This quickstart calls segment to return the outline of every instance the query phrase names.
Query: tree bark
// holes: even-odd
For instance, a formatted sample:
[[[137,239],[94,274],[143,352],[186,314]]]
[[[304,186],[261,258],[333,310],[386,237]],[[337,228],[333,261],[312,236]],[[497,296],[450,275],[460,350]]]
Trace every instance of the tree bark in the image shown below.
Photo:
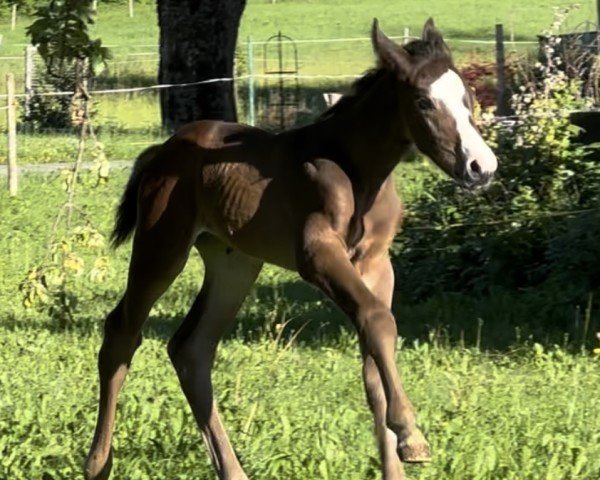
[[[160,53],[159,84],[174,84],[189,83],[218,78],[233,78],[234,56],[239,24],[247,0],[157,0],[157,4],[160,32]],[[202,119],[215,119],[229,121],[237,121],[233,81],[222,81],[194,86],[161,89],[161,115],[163,127],[171,131],[189,122]]]

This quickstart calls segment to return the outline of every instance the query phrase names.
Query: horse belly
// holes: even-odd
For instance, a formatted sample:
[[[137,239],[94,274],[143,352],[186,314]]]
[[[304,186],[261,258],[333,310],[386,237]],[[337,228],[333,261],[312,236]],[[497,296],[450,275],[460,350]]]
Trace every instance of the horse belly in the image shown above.
[[[263,178],[254,171],[244,168],[225,172],[217,182],[207,182],[203,187],[203,193],[199,201],[207,229],[233,247],[249,255],[288,269],[295,269],[295,260],[291,220],[286,193],[268,178]]]
[[[241,228],[229,233],[229,243],[248,255],[261,259],[266,262],[291,270],[296,270],[295,252],[294,243],[295,239],[292,218],[286,207],[286,203],[283,199],[280,203],[262,202],[252,218]]]

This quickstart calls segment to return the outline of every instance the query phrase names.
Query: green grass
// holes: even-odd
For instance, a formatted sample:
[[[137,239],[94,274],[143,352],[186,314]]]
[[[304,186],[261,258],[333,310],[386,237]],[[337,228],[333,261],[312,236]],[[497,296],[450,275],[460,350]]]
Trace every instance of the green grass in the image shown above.
[[[404,339],[397,359],[408,390],[435,451],[434,463],[424,468],[409,467],[410,478],[417,479],[595,480],[600,473],[599,361],[570,343],[554,347],[552,337],[537,336],[543,344],[533,343],[527,329],[537,306],[518,294],[500,292],[484,299],[442,295],[419,305],[406,305],[397,297],[393,307]],[[243,306],[237,324],[220,351],[215,376],[216,394],[237,450],[252,479],[379,479],[377,453],[371,432],[373,424],[363,395],[356,335],[341,314],[316,291],[299,281],[296,274],[268,267]],[[74,318],[70,321],[50,311],[23,308],[18,286],[29,268],[40,263],[56,210],[65,199],[60,176],[23,176],[20,196],[10,199],[3,189],[0,198],[0,346],[0,380],[0,479],[76,479],[92,435],[97,398],[96,357],[103,318],[116,302],[124,284],[129,246],[108,253],[111,265],[106,281],[93,284],[85,274],[68,283]],[[203,268],[194,253],[183,273],[152,311],[143,342],[119,405],[114,478],[141,479],[166,478],[213,479],[206,453],[166,355],[166,342],[181,321],[200,285]],[[94,178],[84,175],[75,200],[83,216],[107,235],[127,172],[112,172],[107,185],[91,188]],[[425,165],[418,163],[401,166],[396,177],[409,204],[423,189]],[[289,340],[304,327],[293,343]]]
[[[450,0],[434,0],[419,2],[404,2],[400,5],[382,0],[355,1],[285,1],[272,4],[264,0],[248,1],[239,32],[240,55],[245,55],[245,41],[250,36],[256,41],[263,41],[280,31],[299,41],[307,39],[363,38],[363,41],[314,44],[299,43],[300,74],[357,74],[372,66],[372,50],[367,39],[372,17],[378,17],[385,31],[391,35],[403,35],[405,28],[409,28],[411,35],[420,35],[423,22],[432,15],[449,40],[451,46],[463,61],[473,56],[493,58],[494,45],[453,42],[451,39],[494,40],[494,24],[503,22],[508,37],[512,33],[516,40],[536,41],[536,35],[549,26],[552,20],[552,6],[568,6],[574,2],[562,0],[522,2],[518,0],[499,2],[494,0],[472,1]],[[132,61],[131,69],[137,75],[144,74],[155,78],[157,63],[149,57],[140,58],[130,55],[143,52],[157,52],[158,32],[155,6],[151,4],[137,5],[134,19],[127,16],[126,5],[101,5],[94,33],[113,49],[115,56],[113,70],[123,72],[127,67],[123,62]],[[6,14],[0,24],[4,39],[0,52],[1,56],[21,55],[23,50],[21,44],[26,43],[25,28],[31,19],[22,16],[14,33],[6,26],[9,19]],[[581,8],[572,14],[564,29],[581,29],[582,22],[595,20],[595,2],[591,0],[580,1]],[[255,49],[255,73],[261,73],[263,64],[263,49],[258,45]],[[10,61],[10,67],[0,68],[3,73],[6,68],[16,69],[20,74],[22,61]],[[271,57],[274,52],[268,51],[266,56]]]
[[[396,296],[393,308],[403,340],[397,359],[408,391],[434,449],[434,462],[425,468],[409,467],[410,479],[488,480],[595,480],[600,477],[600,359],[581,348],[582,331],[577,305],[556,305],[550,292],[493,292],[490,296],[440,295],[420,304],[408,304]],[[380,478],[371,421],[360,380],[360,363],[355,333],[335,307],[292,273],[267,266],[240,311],[239,322],[220,350],[215,377],[215,390],[232,440],[251,479],[324,479],[365,480]],[[19,197],[9,198],[4,188],[0,192],[0,394],[0,479],[77,479],[92,435],[97,397],[96,360],[102,321],[123,290],[130,247],[108,252],[110,267],[106,281],[94,284],[85,273],[68,283],[74,318],[70,321],[45,309],[24,308],[19,287],[28,270],[42,261],[54,216],[65,198],[62,176],[23,175]],[[155,306],[119,405],[114,479],[213,479],[207,455],[166,355],[166,342],[184,316],[202,280],[203,267],[195,252],[179,279]],[[491,39],[495,21],[513,24],[518,39],[530,39],[550,22],[551,9],[541,0],[525,3],[512,0],[505,2],[422,2],[332,2],[249,2],[239,36],[262,40],[279,29],[297,38],[364,37],[371,17],[378,16],[389,34],[400,34],[406,24],[414,32],[431,13],[448,35]],[[133,158],[147,143],[161,140],[156,96],[144,94],[117,99],[102,98],[98,105],[99,135],[111,159]],[[125,6],[102,6],[97,30],[107,44],[156,44],[157,33],[154,6],[136,6],[136,18],[128,20]],[[84,174],[76,198],[78,221],[86,219],[106,235],[111,231],[113,212],[129,172],[111,172],[108,184],[91,189],[94,179]],[[301,49],[302,73],[359,72],[372,62],[368,44],[362,44]],[[21,164],[73,159],[76,141],[68,135],[19,135]],[[419,162],[399,166],[396,178],[407,206],[426,191],[429,167]],[[145,83],[155,74],[151,62],[138,63],[107,82]],[[21,54],[21,47],[10,47],[24,40],[22,21],[14,34],[0,27],[5,36],[0,55]],[[593,17],[593,2],[587,1],[570,23]],[[132,46],[114,53],[143,52],[149,48]],[[83,255],[88,265],[94,257]]]
[[[249,0],[241,24],[239,37],[243,42],[249,34],[256,40],[264,40],[279,31],[298,39],[363,37],[367,36],[372,17],[377,17],[381,20],[383,28],[392,35],[402,35],[405,27],[409,27],[413,34],[418,33],[427,17],[433,16],[448,37],[484,40],[494,39],[494,24],[503,22],[507,32],[513,31],[517,40],[534,40],[536,34],[548,27],[552,20],[552,7],[573,5],[569,0],[534,0],[525,3],[518,0],[499,2],[492,0],[431,0],[396,4],[381,0],[324,0],[303,0],[279,1],[274,4],[265,0]],[[95,32],[109,45],[118,45],[114,53],[152,51],[147,45],[156,45],[158,36],[155,6],[151,3],[136,6],[134,18],[128,18],[126,2],[121,5],[100,5]],[[21,54],[23,48],[17,45],[25,42],[25,28],[29,22],[28,17],[20,17],[15,33],[10,31],[8,11],[4,11],[0,23],[1,32],[5,37],[0,51],[4,54]],[[569,21],[569,27],[576,28],[585,20],[595,21],[595,2],[591,0],[578,1],[581,7]]]
[[[367,39],[371,18],[378,16],[386,33],[401,36],[407,26],[413,35],[419,35],[424,20],[432,14],[448,38],[494,40],[494,23],[503,22],[508,36],[512,32],[516,40],[536,41],[535,35],[549,26],[552,19],[552,5],[567,6],[571,1],[559,0],[549,3],[543,0],[524,2],[513,0],[502,2],[489,0],[473,2],[449,1],[404,2],[400,5],[384,1],[284,1],[273,4],[264,0],[248,2],[240,28],[238,46],[238,74],[247,73],[246,39],[250,36],[256,41],[263,41],[280,30],[295,39],[364,38],[353,42],[298,43],[299,73],[305,75],[358,75],[373,65],[372,47]],[[140,53],[157,53],[158,30],[155,6],[152,2],[136,5],[134,18],[128,18],[126,2],[117,5],[101,3],[94,31],[107,45],[111,45],[114,56],[108,71],[97,80],[96,89],[156,84],[158,56],[135,56]],[[143,146],[165,138],[159,133],[160,123],[159,99],[155,91],[134,95],[123,94],[96,96],[95,103],[98,114],[94,122],[107,131],[119,131],[120,137],[108,134],[101,138],[111,159],[133,159]],[[22,132],[19,136],[19,164],[65,161],[75,140],[62,138],[60,132],[53,138],[46,135],[32,135]],[[304,123],[325,108],[320,91],[343,91],[352,79],[303,79],[300,84],[302,95],[310,105],[311,113],[298,120]],[[16,31],[10,31],[8,11],[4,10],[0,19],[0,33],[4,36],[0,51],[0,56],[22,56],[26,39],[25,28],[32,20],[20,15]],[[455,42],[448,40],[459,62],[493,60],[493,45]],[[567,22],[565,29],[578,29],[583,21],[593,19],[595,15],[595,2],[586,0]],[[23,60],[19,59],[0,61],[0,77],[11,70],[16,74],[19,92],[23,81]],[[257,45],[254,49],[254,70],[257,75],[263,73],[265,53],[270,60],[275,54],[274,50]],[[238,84],[240,120],[248,121],[245,105],[246,85],[243,81]],[[0,162],[6,157],[6,146],[3,142],[0,146]],[[257,106],[259,123],[264,122],[260,100]],[[515,48],[521,52],[531,47],[507,45],[508,50]],[[257,88],[269,86],[264,79],[257,79]],[[5,115],[0,113],[0,128],[5,128]],[[0,107],[6,103],[0,98]]]
[[[596,480],[600,474],[600,397],[596,394],[600,378],[599,360],[554,349],[544,352],[540,346],[508,355],[492,355],[472,349],[449,349],[429,343],[403,346],[397,357],[407,389],[419,412],[420,422],[432,443],[435,458],[430,466],[409,468],[410,479]],[[371,420],[362,391],[358,347],[354,339],[344,335],[334,343],[305,343],[288,347],[266,337],[250,342],[232,338],[221,347],[214,378],[216,396],[236,449],[251,479],[327,479],[368,480],[380,478]],[[15,330],[0,327],[0,362],[7,367],[0,372],[0,415],[0,477],[13,480],[78,478],[93,431],[97,397],[95,361],[100,339],[98,335],[40,330],[33,325]],[[135,480],[160,478],[199,479],[213,478],[208,458],[166,355],[165,338],[151,331],[139,351],[119,403],[115,448],[114,478]]]
[[[515,342],[534,340],[549,344],[581,344],[583,325],[575,326],[579,305],[562,302],[552,291],[515,292],[511,291],[494,291],[490,297],[480,298],[454,294],[438,295],[421,304],[412,304],[397,296],[394,309],[400,322],[401,334],[411,339],[428,339],[432,335],[451,344],[465,343],[492,348],[505,348]],[[47,241],[55,215],[65,199],[64,176],[60,173],[51,175],[22,175],[20,182],[20,192],[16,198],[10,198],[4,188],[0,192],[0,249],[3,253],[0,259],[0,319],[20,327],[34,320],[53,329],[59,319],[50,317],[47,312],[36,312],[22,307],[19,286],[28,271],[43,261]],[[246,305],[243,315],[254,327],[243,334],[250,338],[272,332],[277,322],[293,319],[292,326],[297,329],[307,321],[306,335],[337,336],[336,325],[346,323],[333,307],[294,274],[270,267],[265,269],[252,300]],[[101,284],[90,282],[87,275],[76,276],[69,287],[73,294],[75,317],[79,325],[97,324],[116,301],[123,287],[129,252],[127,247],[115,251],[101,249],[110,259],[109,278]],[[76,219],[90,223],[107,237],[113,225],[113,215],[129,171],[118,170],[111,173],[107,184],[91,188],[95,181],[92,173],[84,174],[76,195],[77,212]],[[156,307],[155,313],[162,316],[181,318],[186,312],[201,280],[202,270],[198,256],[194,253],[182,275]],[[396,182],[409,212],[419,196],[427,194],[427,185],[436,169],[427,162],[416,161],[399,165],[396,174]],[[259,305],[276,303],[278,307],[267,313],[252,303]],[[84,250],[83,254],[89,266],[95,259]],[[408,281],[398,272],[398,287]],[[403,235],[419,234],[408,229]]]

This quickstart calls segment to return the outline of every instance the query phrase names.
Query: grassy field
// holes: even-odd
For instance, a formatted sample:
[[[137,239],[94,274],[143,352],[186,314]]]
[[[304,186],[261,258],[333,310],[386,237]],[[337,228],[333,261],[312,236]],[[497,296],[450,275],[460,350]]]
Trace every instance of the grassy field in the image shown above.
[[[526,329],[536,307],[518,294],[509,292],[475,300],[464,296],[441,296],[413,306],[396,299],[394,308],[403,340],[397,360],[436,454],[432,466],[408,470],[412,479],[549,479],[596,479],[600,473],[600,401],[596,391],[600,380],[600,357],[591,355],[560,336],[530,335]],[[215,376],[216,391],[237,449],[252,479],[378,479],[376,452],[371,434],[371,420],[363,398],[357,342],[349,324],[329,302],[290,272],[266,267],[239,315],[239,322],[222,347]],[[3,190],[0,194],[0,272],[0,364],[11,366],[0,371],[0,479],[67,479],[76,477],[92,434],[97,389],[95,363],[103,318],[123,289],[129,246],[109,253],[110,267],[105,282],[92,283],[86,274],[75,277],[68,286],[74,319],[69,320],[47,310],[26,309],[18,286],[29,269],[41,261],[53,217],[64,198],[61,175],[23,177],[21,195],[11,200]],[[148,338],[140,350],[119,407],[115,479],[212,479],[207,457],[165,354],[166,342],[187,311],[202,277],[202,264],[194,253],[183,273],[153,310],[144,335]],[[91,189],[92,178],[85,176],[76,198],[80,214],[107,235],[116,203],[128,172],[113,172],[108,184]],[[398,169],[397,179],[408,201],[424,191],[425,166],[411,163]],[[515,318],[521,326],[511,331]]]
[[[411,397],[434,450],[434,462],[426,467],[408,467],[410,479],[487,480],[597,480],[600,476],[600,356],[589,351],[593,331],[585,327],[586,306],[549,301],[553,292],[492,290],[489,295],[441,294],[413,304],[396,295],[393,307],[401,337],[397,361]],[[378,480],[378,455],[360,378],[360,358],[355,334],[348,322],[332,304],[293,273],[267,266],[241,309],[237,324],[220,349],[214,381],[221,412],[249,478],[271,480]],[[73,318],[68,318],[59,308],[25,308],[20,285],[30,270],[44,260],[53,220],[65,198],[63,174],[21,176],[19,197],[9,198],[4,188],[0,190],[0,443],[0,480],[77,479],[93,432],[97,397],[96,359],[103,319],[123,290],[130,247],[81,253],[86,269],[68,280],[65,297]],[[144,331],[145,336],[119,404],[114,475],[115,480],[177,479],[202,480],[214,478],[206,452],[166,354],[166,343],[186,313],[201,282],[204,267],[194,252],[180,277],[155,306]],[[434,16],[447,35],[455,38],[492,39],[494,22],[501,21],[517,40],[530,40],[551,22],[552,11],[548,2],[437,1],[419,2],[250,1],[241,25],[240,48],[248,35],[260,41],[279,30],[299,39],[366,36],[371,17],[378,16],[389,34],[401,34],[406,25],[415,33],[429,14]],[[136,18],[128,19],[126,5],[101,5],[97,32],[116,54],[106,86],[153,84],[157,65],[151,58],[126,55],[147,52],[158,41],[154,6],[136,4]],[[162,140],[155,94],[99,98],[97,120],[100,135],[110,159],[132,158],[147,144]],[[83,174],[76,195],[76,218],[107,235],[112,227],[113,213],[129,171],[112,171],[107,183],[95,187],[93,174]],[[322,44],[301,44],[301,73],[359,73],[371,64],[368,42]],[[77,147],[71,133],[19,134],[19,163],[72,161]],[[433,174],[430,164],[416,161],[398,166],[395,180],[409,209],[424,194]],[[0,17],[0,56],[21,55],[26,19],[20,18],[17,32],[9,32],[6,15]],[[92,282],[88,269],[98,253],[108,257],[106,279]],[[462,59],[486,58],[487,48],[452,42]],[[594,2],[587,0],[569,22],[573,27],[594,15]],[[0,60],[0,74],[23,63]],[[310,87],[336,89],[341,85],[318,82]],[[591,326],[597,325],[596,298]],[[6,147],[0,142],[0,162]],[[408,281],[398,271],[398,282]]]
[[[368,36],[371,19],[377,16],[386,32],[391,35],[403,35],[406,26],[412,35],[419,35],[424,20],[431,14],[446,35],[460,64],[493,60],[494,44],[462,42],[475,40],[492,41],[494,37],[494,23],[504,23],[507,36],[519,41],[535,42],[537,34],[548,27],[552,20],[552,6],[570,6],[570,1],[559,0],[549,3],[543,0],[524,2],[514,0],[499,2],[490,0],[465,2],[456,0],[446,1],[405,2],[400,5],[383,1],[285,1],[274,3],[263,0],[248,2],[239,31],[238,73],[247,73],[246,40],[251,36],[254,41],[261,42],[280,31],[298,40],[299,70],[300,75],[358,75],[372,66],[373,58]],[[95,32],[112,50],[115,58],[110,62],[108,72],[98,79],[97,88],[129,87],[156,84],[158,30],[155,7],[150,1],[136,6],[134,18],[128,18],[126,1],[122,5],[100,4]],[[111,158],[120,160],[134,157],[138,149],[165,137],[158,132],[160,125],[158,96],[153,92],[96,96],[97,124],[105,130],[100,135]],[[20,91],[23,79],[23,49],[26,42],[25,29],[32,19],[20,16],[15,32],[10,31],[8,12],[4,11],[0,20],[0,34],[4,35],[0,49],[0,78],[9,70],[16,74]],[[64,160],[69,151],[59,131],[57,136],[21,134],[19,163],[39,163]],[[300,85],[302,94],[310,103],[310,118],[326,108],[319,91],[343,91],[352,79],[346,78],[302,79]],[[595,2],[587,0],[570,17],[564,28],[578,30],[584,28],[581,23],[595,18]],[[264,71],[265,58],[272,60],[275,52],[258,44],[254,48],[254,72],[260,74]],[[508,44],[507,49],[522,52],[532,49],[534,45]],[[248,120],[243,100],[239,106],[241,121]],[[246,85],[241,81],[238,86],[241,99],[245,95]],[[259,89],[270,85],[261,79],[256,83]],[[0,160],[6,155],[4,144],[0,144]],[[319,43],[302,43],[308,39],[325,39]],[[326,41],[333,38],[358,40],[336,42]],[[4,128],[5,118],[0,115],[0,128]],[[117,130],[119,139],[112,133]]]
[[[596,480],[600,474],[599,366],[597,360],[552,349],[546,352],[538,345],[513,354],[493,355],[473,349],[446,348],[432,344],[404,345],[397,356],[409,393],[419,411],[421,423],[429,437],[435,454],[431,466],[408,468],[410,479],[488,480]],[[374,480],[379,478],[371,421],[360,382],[360,363],[355,339],[342,334],[333,342],[312,341],[290,346],[265,337],[250,342],[235,337],[223,343],[215,371],[215,391],[233,441],[250,478],[269,480],[343,479],[348,480]],[[5,367],[0,373],[0,387],[4,392],[0,405],[0,478],[19,480],[78,478],[93,429],[96,401],[95,355],[101,341],[96,333],[53,332],[33,326],[16,330],[0,327],[0,360]],[[202,480],[214,478],[207,456],[165,351],[166,334],[150,330],[136,357],[119,406],[115,449],[116,461],[113,478],[133,480],[165,478]],[[176,325],[170,324],[163,331],[172,331]]]
[[[398,359],[407,387],[435,451],[434,463],[424,468],[409,468],[410,479],[595,480],[600,474],[600,396],[600,358],[581,352],[571,344],[536,343],[525,333],[503,331],[514,339],[509,347],[499,339],[508,318],[524,314],[522,300],[516,295],[475,300],[440,297],[419,305],[394,304],[402,339]],[[360,364],[355,334],[337,310],[317,292],[299,281],[295,274],[268,267],[244,305],[237,325],[220,350],[215,377],[216,390],[224,417],[241,458],[252,479],[376,479],[378,461],[360,378]],[[106,281],[95,285],[82,275],[69,288],[75,295],[73,322],[22,306],[18,286],[26,271],[41,260],[52,217],[64,197],[61,176],[25,176],[20,197],[12,199],[0,192],[0,251],[0,364],[7,366],[0,373],[0,479],[70,479],[78,476],[93,428],[97,387],[95,363],[103,317],[115,302],[123,286],[129,246],[110,254],[110,272]],[[212,479],[206,454],[166,356],[166,342],[182,319],[200,282],[203,267],[195,253],[181,276],[153,310],[120,405],[116,440],[115,479]],[[126,172],[113,172],[107,185],[79,190],[77,203],[84,215],[104,233],[108,233],[118,195],[126,178]],[[423,189],[414,176],[423,177],[422,166],[411,165],[398,171],[398,181],[408,199]],[[463,335],[451,337],[445,329],[448,322],[464,323]]]

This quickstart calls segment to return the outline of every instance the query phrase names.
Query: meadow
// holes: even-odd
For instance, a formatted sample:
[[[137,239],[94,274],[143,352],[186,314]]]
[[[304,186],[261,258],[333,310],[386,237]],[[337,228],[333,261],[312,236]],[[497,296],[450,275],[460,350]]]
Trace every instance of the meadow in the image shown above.
[[[596,479],[600,473],[599,360],[570,342],[537,341],[510,331],[513,341],[501,347],[496,329],[504,319],[519,312],[519,295],[469,301],[449,296],[414,305],[394,302],[401,336],[398,364],[436,454],[428,467],[410,467],[409,474],[412,479]],[[376,479],[378,461],[360,378],[360,361],[356,337],[347,321],[327,300],[288,271],[267,267],[241,310],[238,323],[221,348],[214,377],[222,412],[241,458],[252,479]],[[0,479],[67,479],[77,477],[93,430],[97,390],[95,361],[103,317],[117,299],[124,282],[129,245],[111,253],[107,280],[93,283],[87,274],[75,276],[68,290],[74,294],[71,320],[47,309],[24,308],[19,285],[27,271],[43,257],[49,224],[64,196],[61,175],[24,177],[21,195],[10,200],[4,191],[0,195],[1,214],[0,358]],[[166,341],[180,322],[199,286],[203,267],[194,253],[183,273],[154,308],[118,409],[115,479],[212,479],[206,453],[166,355]],[[81,186],[76,200],[81,212],[105,234],[110,230],[113,209],[128,172],[112,172],[109,183],[95,188]],[[463,317],[463,335],[450,337],[446,323]],[[398,171],[398,183],[408,182],[416,174],[409,169]],[[417,191],[405,188],[406,197]]]
[[[253,59],[254,73],[261,76],[274,60],[275,51],[260,44],[279,31],[298,41],[299,75],[315,75],[329,78],[300,78],[300,96],[309,104],[299,122],[310,120],[326,107],[320,92],[346,90],[352,79],[343,76],[358,76],[374,64],[368,34],[372,18],[377,16],[388,35],[402,36],[406,27],[412,35],[420,35],[422,25],[428,16],[433,16],[446,36],[459,65],[486,64],[494,61],[494,25],[499,22],[504,24],[507,40],[530,43],[507,43],[508,57],[519,57],[535,51],[538,34],[548,28],[553,18],[552,6],[568,6],[573,2],[562,0],[549,3],[543,0],[524,2],[513,0],[498,3],[490,0],[464,2],[459,0],[393,3],[381,0],[357,1],[321,1],[301,0],[272,2],[255,0],[248,2],[239,30],[236,73],[241,76],[248,72],[247,39],[255,40]],[[114,57],[107,69],[94,83],[97,89],[146,86],[157,83],[158,58],[157,54],[158,28],[154,3],[145,1],[136,5],[134,18],[128,18],[126,2],[99,3],[97,22],[92,32],[111,48]],[[132,158],[140,148],[166,137],[160,129],[159,99],[155,90],[141,93],[101,95],[95,97],[96,123],[100,137],[112,159],[121,160]],[[68,137],[73,135],[68,131],[30,131],[22,128],[20,143],[20,164],[64,161],[69,155]],[[23,51],[27,40],[25,29],[32,19],[21,15],[14,33],[9,26],[10,18],[6,9],[0,12],[0,34],[4,35],[0,49],[0,78],[10,71],[16,75],[18,92],[23,88]],[[585,22],[595,19],[595,4],[592,0],[580,1],[580,8],[573,12],[564,26],[565,30],[581,31],[586,28]],[[247,85],[244,80],[237,84],[240,120],[245,121],[249,118],[246,106]],[[256,88],[263,91],[272,84],[270,79],[258,78]],[[263,122],[264,107],[259,100],[258,120]],[[4,144],[0,144],[0,160],[6,155]],[[0,115],[0,128],[5,128],[5,118]],[[284,61],[291,62],[291,52],[287,52]],[[316,43],[304,41],[322,39]],[[0,98],[0,107],[6,102]]]
[[[407,468],[410,479],[489,480],[595,480],[600,478],[600,353],[593,335],[599,329],[597,292],[584,291],[584,300],[560,295],[572,287],[512,289],[491,286],[484,294],[443,291],[417,301],[409,295],[410,279],[400,270],[393,308],[400,334],[397,363],[435,454],[431,465]],[[360,377],[361,366],[356,336],[349,322],[326,298],[290,272],[267,266],[240,311],[238,322],[220,347],[214,377],[216,397],[235,447],[250,478],[272,480],[376,480],[379,462]],[[28,273],[47,259],[53,221],[66,199],[64,173],[22,175],[17,198],[0,191],[0,479],[78,479],[93,431],[97,404],[96,356],[100,344],[103,318],[123,292],[130,244],[114,251],[100,241],[93,251],[79,246],[82,264],[68,276],[58,297],[30,305],[24,287]],[[183,319],[202,281],[203,265],[193,252],[183,273],[153,309],[118,408],[113,479],[136,480],[165,478],[199,480],[214,478],[204,446],[166,354],[166,342]],[[426,17],[431,14],[449,37],[493,40],[493,24],[501,20],[517,40],[530,41],[552,21],[552,11],[546,1],[440,1],[415,2],[249,1],[241,26],[239,58],[243,59],[246,37],[261,41],[279,30],[298,39],[365,37],[372,17],[378,15],[389,34],[401,35],[405,26],[417,33]],[[126,4],[101,2],[96,33],[114,49],[115,60],[98,85],[135,86],[155,83],[156,62],[131,54],[147,52],[157,41],[155,10],[151,2],[136,4],[135,18],[128,19]],[[145,145],[166,138],[159,124],[157,97],[152,93],[98,98],[96,123],[109,160],[132,159]],[[92,227],[105,237],[111,230],[114,211],[129,173],[128,169],[111,171],[106,183],[97,184],[94,172],[81,175],[75,198],[77,224]],[[301,73],[358,74],[371,65],[370,45],[362,43],[301,44]],[[20,164],[72,161],[76,151],[76,138],[67,132],[20,132]],[[410,207],[440,192],[432,187],[440,178],[428,162],[417,159],[398,166],[394,177],[411,216],[421,214],[423,223],[430,212],[413,212]],[[26,19],[20,17],[16,32],[8,31],[6,14],[0,18],[0,56],[21,55]],[[487,61],[490,45],[451,43],[461,61]],[[573,28],[595,15],[594,2],[587,0],[568,22]],[[309,86],[316,91],[341,89],[349,80],[317,80]],[[449,223],[460,221],[460,202],[449,206],[439,198],[439,209],[449,209]],[[107,263],[101,279],[90,273],[98,257]],[[410,223],[402,235],[412,238],[420,234]],[[0,75],[16,65],[0,61]]]
[[[571,355],[556,347],[546,351],[536,345],[511,354],[495,355],[472,349],[449,348],[431,343],[403,344],[397,359],[412,400],[418,408],[421,423],[431,440],[435,458],[430,466],[408,468],[410,479],[596,480],[600,471],[599,400],[596,392],[599,381],[598,362],[584,356]],[[252,342],[235,337],[225,342],[220,351],[214,376],[215,391],[233,442],[250,478],[270,480],[288,479],[373,480],[378,479],[378,457],[371,433],[372,422],[360,383],[360,362],[355,337],[346,333],[333,342],[304,342],[290,346],[267,336]],[[0,372],[0,387],[3,392],[0,408],[0,477],[14,480],[78,478],[92,432],[97,398],[95,359],[100,340],[97,333],[54,332],[32,326],[16,330],[0,326],[0,360],[5,367]],[[138,352],[120,401],[115,447],[114,478],[134,480],[163,478],[205,480],[213,477],[206,452],[166,354],[164,335],[152,330]]]

